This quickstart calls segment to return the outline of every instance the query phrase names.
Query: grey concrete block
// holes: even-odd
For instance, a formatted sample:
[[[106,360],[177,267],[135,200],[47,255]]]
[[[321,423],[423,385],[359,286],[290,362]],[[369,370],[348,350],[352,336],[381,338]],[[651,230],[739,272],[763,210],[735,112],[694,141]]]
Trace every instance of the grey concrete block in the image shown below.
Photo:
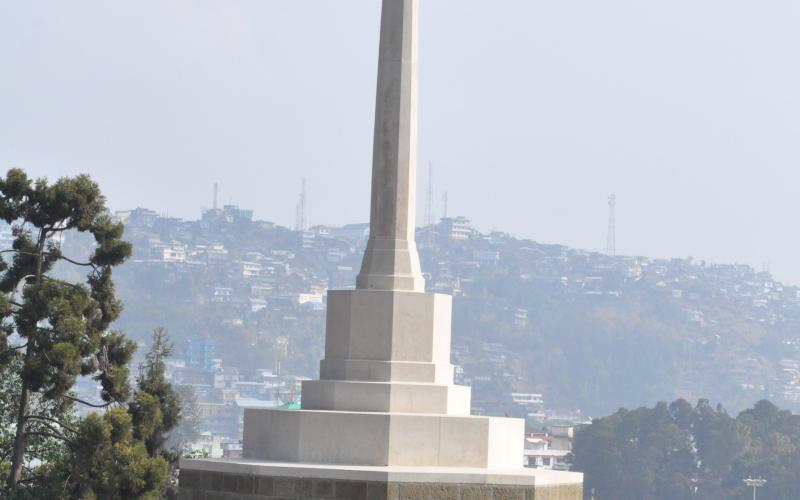
[[[295,497],[299,499],[313,499],[313,481],[309,479],[300,478],[295,480]]]
[[[184,488],[193,489],[197,489],[201,488],[201,476],[199,472],[190,470],[181,470],[179,474],[179,485]]]
[[[260,476],[255,478],[254,485],[254,493],[258,495],[267,496],[272,496],[274,493],[274,479],[271,477]]]
[[[336,481],[336,500],[366,500],[367,489],[367,485],[365,482],[343,481]]]
[[[251,475],[237,475],[237,481],[236,492],[241,494],[245,494],[249,495],[255,493],[254,477]]]
[[[295,494],[295,488],[298,480],[293,478],[274,478],[274,490],[273,495],[279,497],[297,498]]]
[[[387,500],[388,496],[388,484],[384,483],[367,483],[367,500]]]
[[[238,476],[234,474],[222,474],[222,486],[221,491],[235,493],[237,490],[237,482]]]
[[[216,473],[209,473],[210,477],[209,486],[208,491],[214,491],[219,492],[224,491],[224,475]]]
[[[316,500],[320,500],[335,499],[335,482],[331,480],[318,479],[313,481],[312,490],[313,498]]]

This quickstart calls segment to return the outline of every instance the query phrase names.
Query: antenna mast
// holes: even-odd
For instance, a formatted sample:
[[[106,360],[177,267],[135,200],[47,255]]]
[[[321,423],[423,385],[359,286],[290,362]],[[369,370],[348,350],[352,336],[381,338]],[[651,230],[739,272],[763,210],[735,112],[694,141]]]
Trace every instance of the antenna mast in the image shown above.
[[[616,200],[616,196],[613,192],[609,197],[608,201],[609,209],[609,216],[608,231],[606,247],[606,253],[611,256],[616,256],[616,230],[615,228],[616,224],[615,220]]]

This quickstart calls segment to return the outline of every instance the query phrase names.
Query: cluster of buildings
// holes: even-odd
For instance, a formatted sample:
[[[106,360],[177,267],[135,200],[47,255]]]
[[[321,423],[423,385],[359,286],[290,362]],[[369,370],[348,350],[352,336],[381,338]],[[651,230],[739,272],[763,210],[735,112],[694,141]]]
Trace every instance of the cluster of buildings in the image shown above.
[[[169,367],[173,382],[192,388],[201,418],[199,447],[214,455],[235,453],[241,430],[242,409],[248,406],[276,407],[300,402],[299,380],[315,377],[323,339],[327,289],[353,288],[369,230],[368,224],[352,224],[341,227],[317,226],[301,232],[254,219],[252,211],[231,205],[204,211],[200,220],[190,221],[167,217],[142,208],[115,214],[126,225],[126,238],[133,242],[134,257],[117,278],[120,292],[146,289],[166,301],[179,300],[200,310],[224,310],[227,322],[255,332],[253,343],[240,349],[261,348],[270,353],[261,367],[244,367],[234,348],[210,332],[171,330],[179,345],[178,358]],[[800,290],[775,282],[769,274],[741,265],[714,265],[689,259],[651,259],[644,257],[619,257],[520,240],[503,233],[480,234],[464,217],[453,217],[419,230],[417,238],[428,290],[460,296],[477,295],[486,276],[506,276],[557,301],[618,301],[630,295],[650,295],[680,311],[687,329],[697,332],[696,341],[713,343],[723,333],[717,328],[725,323],[723,304],[748,321],[777,332],[792,332],[800,319]],[[511,366],[513,347],[503,342],[461,343],[455,330],[453,357],[458,382],[473,386],[473,413],[525,416],[534,427],[552,430],[546,435],[529,435],[526,447],[526,460],[534,466],[563,468],[568,453],[558,432],[587,420],[580,410],[548,407],[545,395],[514,391],[520,379]],[[532,326],[532,310],[523,304],[481,309],[482,318],[523,336]],[[800,402],[797,340],[787,333],[779,368],[785,400]],[[463,361],[478,359],[480,366]]]
[[[302,377],[281,374],[279,364],[273,369],[264,369],[241,372],[235,367],[223,365],[222,360],[216,356],[216,341],[211,339],[192,338],[185,341],[183,357],[170,359],[167,366],[167,376],[171,383],[184,389],[193,395],[191,417],[195,419],[194,436],[188,437],[189,447],[195,454],[203,456],[236,458],[241,456],[241,438],[243,430],[243,416],[245,408],[291,408],[299,402]]]

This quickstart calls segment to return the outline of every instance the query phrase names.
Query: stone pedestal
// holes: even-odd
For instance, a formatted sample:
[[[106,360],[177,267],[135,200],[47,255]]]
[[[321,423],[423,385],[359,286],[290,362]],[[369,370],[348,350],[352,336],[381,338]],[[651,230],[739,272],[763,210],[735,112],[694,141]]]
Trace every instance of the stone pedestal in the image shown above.
[[[357,290],[329,292],[325,356],[320,365],[321,380],[303,382],[301,410],[246,409],[244,417],[243,460],[215,460],[183,461],[180,481],[183,498],[236,500],[240,499],[437,500],[565,499],[582,499],[582,474],[523,469],[524,420],[470,415],[470,388],[453,384],[453,367],[450,363],[451,296],[410,291]]]
[[[582,479],[581,474],[549,471],[493,470],[461,468],[456,469],[408,467],[304,466],[281,463],[266,464],[262,462],[242,460],[206,460],[191,462],[192,468],[182,468],[180,477],[181,487],[179,500],[429,500],[582,500]]]
[[[451,297],[439,294],[402,291],[355,290],[329,292],[325,356],[321,363],[321,379],[302,383],[302,410],[296,411],[254,409],[245,411],[243,451],[245,458],[278,461],[369,466],[407,466],[509,468],[522,464],[524,421],[516,419],[470,416],[470,388],[453,384],[453,367],[450,363]]]

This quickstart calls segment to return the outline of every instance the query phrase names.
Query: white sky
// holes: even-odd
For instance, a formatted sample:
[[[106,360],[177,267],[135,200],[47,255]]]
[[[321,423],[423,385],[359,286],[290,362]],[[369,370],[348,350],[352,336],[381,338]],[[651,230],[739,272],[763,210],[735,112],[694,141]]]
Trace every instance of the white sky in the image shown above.
[[[436,164],[437,211],[441,214],[441,191],[449,191],[450,213],[469,216],[481,230],[502,229],[518,236],[594,250],[604,247],[609,192],[618,194],[618,252],[655,256],[688,256],[720,262],[768,263],[779,279],[800,284],[800,195],[800,3],[795,0],[584,0],[421,0],[420,218],[429,161]],[[291,226],[301,177],[308,177],[309,222],[335,224],[367,220],[379,10],[380,0],[139,0],[135,2],[0,0],[0,170],[15,166],[53,178],[87,171],[100,182],[114,209],[144,206],[177,216],[197,218],[201,206],[210,206],[213,181],[221,183],[221,200],[256,209],[256,216]]]

